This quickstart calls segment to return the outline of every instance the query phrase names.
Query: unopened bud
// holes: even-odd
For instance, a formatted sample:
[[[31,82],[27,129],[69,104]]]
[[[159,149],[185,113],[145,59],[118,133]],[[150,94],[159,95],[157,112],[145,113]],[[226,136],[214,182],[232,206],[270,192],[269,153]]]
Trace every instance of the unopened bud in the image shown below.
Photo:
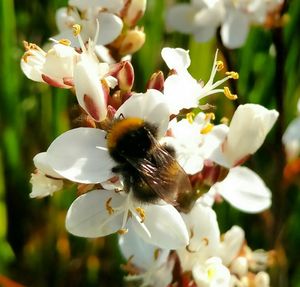
[[[255,287],[269,287],[270,285],[270,279],[269,275],[265,272],[262,271],[258,273],[255,277]]]
[[[125,4],[123,9],[121,12],[121,16],[125,24],[131,27],[135,26],[137,22],[144,14],[146,7],[146,0],[127,0],[126,4]]]
[[[155,89],[162,92],[164,87],[164,75],[162,71],[158,71],[158,72],[153,73],[150,78],[146,86],[147,89]]]
[[[136,29],[132,30],[130,30],[125,33],[125,34],[120,37],[122,37],[120,43],[119,49],[119,53],[121,56],[124,55],[132,54],[139,50],[143,45],[145,41],[145,34],[142,30]]]
[[[134,70],[131,63],[128,61],[123,61],[114,65],[110,72],[110,74],[118,80],[118,85],[121,91],[130,91],[133,85],[134,81]]]
[[[247,258],[243,257],[236,257],[238,258],[234,259],[232,263],[230,268],[232,273],[233,273],[239,276],[239,277],[246,276],[248,272],[248,263]]]

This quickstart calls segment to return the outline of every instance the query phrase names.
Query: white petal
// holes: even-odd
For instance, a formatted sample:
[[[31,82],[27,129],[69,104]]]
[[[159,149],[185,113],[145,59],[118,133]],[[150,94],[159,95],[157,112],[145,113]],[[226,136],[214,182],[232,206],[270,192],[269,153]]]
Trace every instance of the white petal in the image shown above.
[[[129,222],[127,226],[129,229],[128,233],[124,234],[119,237],[119,245],[122,253],[127,260],[131,258],[130,262],[143,269],[148,270],[154,264],[158,266],[166,262],[169,254],[169,250],[160,250],[157,246],[150,244],[145,241],[131,228]],[[159,256],[157,259],[155,255],[156,252]],[[157,253],[158,249],[160,251]]]
[[[235,112],[231,121],[227,138],[223,145],[223,154],[228,163],[229,167],[235,165],[245,157],[254,153],[258,150],[263,143],[268,133],[273,126],[279,114],[276,110],[269,110],[260,105],[254,104],[246,104],[244,105],[240,105]]]
[[[115,213],[109,214],[106,205],[109,199],[111,199],[109,203],[110,207],[115,208],[119,206],[123,203],[124,199],[122,196],[113,192],[104,190],[94,190],[78,197],[69,208],[66,219],[66,229],[74,235],[84,237],[92,238],[105,236],[113,233],[119,230],[122,225],[123,213]]]
[[[46,176],[42,173],[38,171],[38,172],[31,175],[30,183],[32,184],[32,191],[29,196],[33,198],[39,197],[37,198],[44,197],[50,195],[51,195],[55,192],[62,189],[63,185],[63,181],[59,179],[53,179]]]
[[[228,202],[236,208],[242,211],[250,213],[257,213],[262,211],[270,207],[271,203],[271,193],[270,191],[263,181],[257,174],[246,167],[236,167],[231,169],[226,178],[221,182],[215,184],[212,188],[216,189],[217,193],[221,194]]]
[[[161,248],[166,249],[176,249],[185,247],[189,241],[188,231],[182,218],[178,211],[172,206],[168,204],[164,205],[158,205],[150,204],[143,207],[145,211],[145,215],[144,226],[149,230],[150,235],[143,230],[140,223],[135,221],[133,226],[137,233],[146,241]]]
[[[164,94],[170,110],[170,114],[178,114],[181,109],[186,108],[190,108],[197,107],[199,103],[199,99],[201,94],[201,87],[199,83],[189,75],[185,74],[175,74],[170,76],[165,80],[164,87]]]
[[[156,90],[150,89],[146,93],[142,94],[133,94],[117,111],[115,115],[116,118],[120,117],[121,113],[125,118],[135,117],[143,119],[148,122],[158,127],[158,137],[162,137],[166,133],[169,121],[169,110],[167,105],[165,102],[165,98],[163,94]]]
[[[46,151],[38,154],[33,158],[34,164],[38,170],[47,175],[57,178],[61,178],[61,176],[53,170],[52,166],[50,166],[48,160]]]
[[[99,183],[105,181],[114,176],[111,170],[114,165],[114,163],[110,157],[106,145],[105,132],[97,129],[89,128],[78,128],[66,132],[54,140],[48,149],[47,154],[48,161],[55,171],[63,177],[76,182],[87,183]]]
[[[199,264],[194,267],[192,271],[193,273],[193,277],[197,285],[197,286],[214,287],[229,287],[230,285],[230,272],[222,263],[219,257],[213,257],[209,259],[203,264]]]
[[[190,66],[191,62],[189,54],[189,53],[190,52],[180,48],[163,48],[161,52],[161,55],[163,59],[167,65],[170,70],[173,69],[179,72],[183,70],[185,70]]]
[[[225,19],[225,21],[222,26],[221,29],[221,35],[223,44],[228,48],[233,49],[241,47],[244,43],[248,34],[249,28],[249,20],[246,15],[240,12],[235,9],[232,9],[228,14]]]
[[[245,235],[243,229],[238,226],[234,226],[224,234],[224,237],[219,249],[219,255],[222,259],[223,263],[224,264],[228,266],[231,264],[232,260],[238,256],[243,244],[245,239]]]
[[[99,26],[100,28],[98,42],[95,44],[100,45],[104,45],[108,44],[112,42],[119,36],[121,32],[123,27],[123,23],[121,19],[117,16],[113,14],[104,12],[101,12],[98,18],[99,22]]]
[[[95,63],[92,60],[88,55],[83,55],[82,60],[75,66],[74,73],[74,82],[76,94],[78,101],[79,105],[92,117],[99,122],[105,119],[107,114],[107,95],[103,88],[100,80],[99,73],[100,67]]]
[[[173,29],[180,32],[185,33],[190,33],[195,29],[194,24],[194,17],[197,11],[192,5],[185,3],[181,4],[179,4],[174,6],[169,9],[168,9],[166,17],[166,23],[169,30]]]
[[[192,232],[192,236],[189,245],[189,249],[193,251],[198,251],[205,254],[207,258],[213,255],[220,241],[220,232],[215,212],[209,207],[203,205],[198,201],[194,206],[191,211],[187,214],[181,214],[186,224],[188,229]]]
[[[194,35],[196,41],[199,42],[206,42],[208,41],[215,35],[216,31],[216,27],[212,26],[213,27],[209,26],[208,27],[198,28],[196,33]]]

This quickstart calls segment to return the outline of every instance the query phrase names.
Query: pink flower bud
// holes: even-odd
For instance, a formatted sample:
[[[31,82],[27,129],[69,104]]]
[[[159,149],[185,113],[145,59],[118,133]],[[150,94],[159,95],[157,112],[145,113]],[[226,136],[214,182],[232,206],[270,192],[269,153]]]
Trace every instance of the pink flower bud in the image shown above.
[[[150,78],[147,84],[146,88],[149,89],[154,89],[158,90],[162,92],[164,87],[164,75],[162,71],[158,71],[158,72],[153,73]]]
[[[118,85],[121,91],[130,91],[133,85],[134,79],[134,70],[131,63],[128,61],[123,61],[114,65],[110,72],[110,74],[118,80]]]

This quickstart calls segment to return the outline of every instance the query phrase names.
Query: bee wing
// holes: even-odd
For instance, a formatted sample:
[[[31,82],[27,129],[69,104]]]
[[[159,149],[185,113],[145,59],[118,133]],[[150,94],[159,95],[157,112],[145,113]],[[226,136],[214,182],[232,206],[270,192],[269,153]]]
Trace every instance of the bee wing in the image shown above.
[[[192,189],[188,176],[172,155],[162,148],[155,138],[151,134],[151,138],[153,145],[153,149],[150,153],[151,160],[145,158],[137,161],[129,159],[126,160],[135,168],[136,168],[140,175],[154,193],[167,202],[173,205],[178,205],[180,210],[183,203],[180,201],[186,201],[185,195],[189,195]],[[181,208],[184,212],[185,207]]]

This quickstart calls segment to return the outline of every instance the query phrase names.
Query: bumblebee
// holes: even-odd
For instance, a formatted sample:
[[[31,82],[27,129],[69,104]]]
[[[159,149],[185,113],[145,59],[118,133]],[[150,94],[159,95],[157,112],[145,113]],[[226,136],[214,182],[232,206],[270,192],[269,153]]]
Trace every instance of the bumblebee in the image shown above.
[[[124,182],[124,188],[126,192],[132,191],[135,197],[142,202],[151,203],[157,202],[160,198],[175,206],[181,211],[185,212],[189,211],[191,204],[189,199],[192,188],[188,177],[182,168],[175,159],[175,152],[173,148],[161,145],[157,139],[157,127],[139,118],[121,118],[114,121],[107,134],[107,145],[110,155],[117,164],[111,171],[122,175]]]

